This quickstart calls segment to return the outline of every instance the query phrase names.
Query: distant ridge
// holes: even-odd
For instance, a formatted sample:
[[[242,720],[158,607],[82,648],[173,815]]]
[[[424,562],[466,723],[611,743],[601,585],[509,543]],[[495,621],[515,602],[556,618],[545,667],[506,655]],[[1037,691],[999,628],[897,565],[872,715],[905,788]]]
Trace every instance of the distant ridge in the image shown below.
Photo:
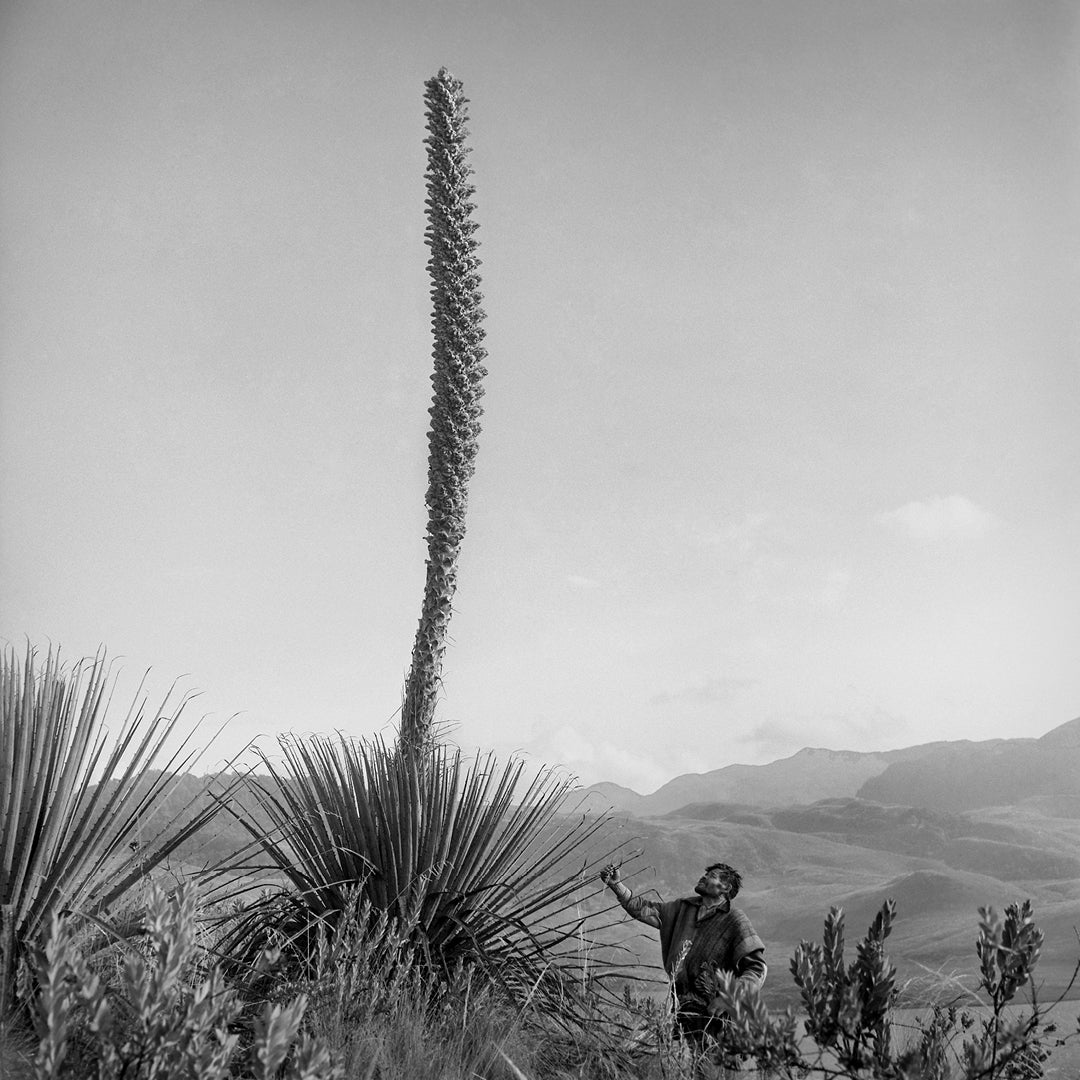
[[[896,802],[953,812],[993,806],[1013,805],[1029,799],[1080,796],[1080,717],[1058,727],[1039,738],[1023,738],[973,743],[945,743],[934,753],[894,762],[877,776],[868,779],[859,792],[860,797],[881,802]]]
[[[626,787],[610,782],[601,782],[588,787],[585,792],[585,802],[591,807],[598,809],[612,807],[636,814],[647,815],[648,798]]]
[[[941,741],[882,752],[839,751],[821,748],[805,748],[790,756],[764,765],[732,765],[705,773],[679,775],[648,796],[607,781],[585,789],[586,805],[595,808],[607,807],[643,817],[659,817],[693,804],[726,803],[754,807],[778,807],[810,804],[820,800],[857,796],[863,799],[950,812],[996,805],[1008,805],[1034,798],[1048,799],[1080,797],[1080,721],[1079,717],[1052,730],[1040,738]]]

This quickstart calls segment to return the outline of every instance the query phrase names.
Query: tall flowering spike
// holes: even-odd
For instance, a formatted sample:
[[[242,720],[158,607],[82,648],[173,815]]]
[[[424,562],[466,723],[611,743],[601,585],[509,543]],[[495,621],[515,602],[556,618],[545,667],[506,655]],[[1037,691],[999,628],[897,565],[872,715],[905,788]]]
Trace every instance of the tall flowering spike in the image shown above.
[[[475,189],[468,181],[473,169],[467,164],[467,103],[461,83],[443,68],[424,84],[427,110],[427,242],[431,255],[427,265],[431,280],[434,373],[429,442],[427,568],[423,605],[404,694],[399,742],[404,750],[421,750],[432,743],[432,726],[457,578],[457,561],[465,529],[468,482],[474,472],[480,428],[482,379],[485,375],[480,284],[472,198]]]

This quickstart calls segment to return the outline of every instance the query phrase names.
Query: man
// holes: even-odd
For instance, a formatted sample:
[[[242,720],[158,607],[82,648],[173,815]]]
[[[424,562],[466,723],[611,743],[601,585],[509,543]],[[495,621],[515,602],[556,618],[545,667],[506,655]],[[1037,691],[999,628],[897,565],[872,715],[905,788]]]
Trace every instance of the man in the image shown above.
[[[661,902],[636,897],[621,880],[618,866],[608,864],[600,874],[601,881],[612,890],[629,915],[659,930],[663,964],[675,991],[677,1029],[699,1055],[711,1050],[723,1022],[723,1007],[716,995],[717,975],[721,972],[734,973],[740,983],[760,988],[767,974],[763,944],[745,914],[730,904],[741,888],[741,874],[723,862],[709,865],[695,886],[696,896]]]

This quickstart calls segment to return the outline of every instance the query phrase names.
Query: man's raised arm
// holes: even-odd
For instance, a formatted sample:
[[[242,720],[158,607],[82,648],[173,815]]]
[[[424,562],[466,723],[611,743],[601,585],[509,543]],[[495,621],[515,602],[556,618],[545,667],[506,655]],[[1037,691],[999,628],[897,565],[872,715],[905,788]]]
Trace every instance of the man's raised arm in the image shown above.
[[[659,909],[659,903],[635,897],[630,890],[621,880],[619,868],[613,864],[609,864],[600,872],[600,879],[614,893],[622,907],[634,918],[659,930],[661,923]]]

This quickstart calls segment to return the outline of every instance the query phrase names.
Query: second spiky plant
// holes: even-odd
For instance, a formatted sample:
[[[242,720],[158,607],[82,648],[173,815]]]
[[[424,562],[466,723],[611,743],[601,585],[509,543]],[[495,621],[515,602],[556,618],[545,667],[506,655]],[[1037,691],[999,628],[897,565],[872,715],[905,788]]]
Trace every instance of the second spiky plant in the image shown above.
[[[65,912],[107,918],[129,892],[219,811],[211,804],[180,821],[162,824],[155,811],[176,782],[201,756],[202,750],[191,749],[193,728],[169,757],[165,752],[180,728],[186,698],[150,713],[140,693],[112,738],[106,726],[111,686],[104,654],[65,669],[56,651],[49,649],[42,665],[30,644],[22,662],[9,647],[0,656],[0,1019],[14,1004],[19,965],[49,930],[52,916]]]
[[[429,746],[453,599],[456,591],[458,557],[465,530],[468,484],[474,472],[480,427],[482,380],[485,374],[480,283],[472,199],[475,189],[468,179],[473,172],[467,161],[467,102],[460,82],[444,68],[424,84],[427,113],[427,243],[431,252],[428,267],[431,280],[434,373],[429,439],[427,566],[423,605],[404,693],[399,739],[402,749],[410,752]]]

